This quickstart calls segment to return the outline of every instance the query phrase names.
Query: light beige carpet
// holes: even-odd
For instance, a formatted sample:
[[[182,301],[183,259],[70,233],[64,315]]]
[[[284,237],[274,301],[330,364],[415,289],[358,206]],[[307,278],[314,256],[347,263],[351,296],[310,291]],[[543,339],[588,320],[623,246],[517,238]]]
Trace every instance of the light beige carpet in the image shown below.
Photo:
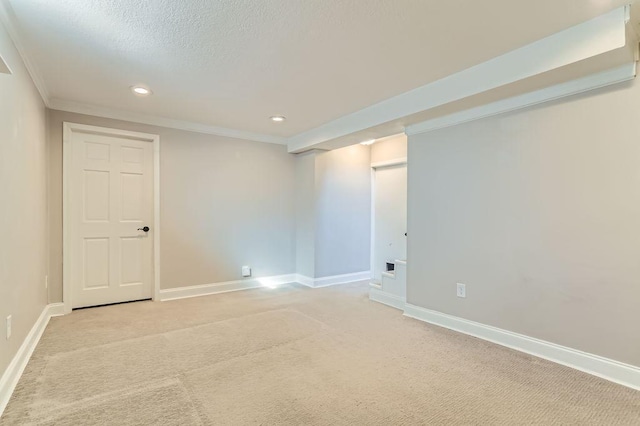
[[[403,317],[401,312],[368,300],[366,283],[311,290],[297,284],[160,303],[144,302],[83,310],[52,319],[0,421],[4,425],[133,425],[156,424],[172,425],[315,424],[385,425],[398,424],[516,424],[640,425],[640,393],[574,370],[454,332]]]

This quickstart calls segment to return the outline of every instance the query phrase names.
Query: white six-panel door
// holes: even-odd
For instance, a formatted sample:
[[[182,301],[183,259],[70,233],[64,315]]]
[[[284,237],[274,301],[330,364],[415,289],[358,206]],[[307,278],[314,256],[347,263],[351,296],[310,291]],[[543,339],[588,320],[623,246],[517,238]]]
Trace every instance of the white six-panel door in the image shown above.
[[[71,162],[68,166],[68,203],[69,273],[72,307],[76,308],[151,298],[153,293],[153,239],[154,231],[153,144],[149,142],[106,135],[73,132],[71,138]],[[147,232],[138,229],[146,226],[151,229]]]

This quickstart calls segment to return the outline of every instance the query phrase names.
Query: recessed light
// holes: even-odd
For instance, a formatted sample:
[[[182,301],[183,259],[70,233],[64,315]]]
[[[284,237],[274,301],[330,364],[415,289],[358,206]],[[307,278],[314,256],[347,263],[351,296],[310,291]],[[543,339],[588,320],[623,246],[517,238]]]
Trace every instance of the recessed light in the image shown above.
[[[276,116],[271,116],[270,119],[271,120],[274,122],[282,122],[286,120],[286,117],[285,117],[281,115],[274,115]]]
[[[362,145],[371,145],[375,143],[375,139],[370,139],[372,140],[367,140],[360,143]]]
[[[135,95],[146,96],[151,94],[152,93],[151,90],[145,87],[140,85],[135,85],[137,86],[132,86],[131,89]]]

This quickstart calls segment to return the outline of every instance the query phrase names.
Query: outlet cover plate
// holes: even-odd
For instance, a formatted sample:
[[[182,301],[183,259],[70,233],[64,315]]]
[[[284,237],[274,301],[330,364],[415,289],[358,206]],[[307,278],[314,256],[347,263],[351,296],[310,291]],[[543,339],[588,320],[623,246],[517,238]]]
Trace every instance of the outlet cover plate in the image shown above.
[[[250,266],[242,266],[242,277],[250,277],[251,275],[251,270]]]

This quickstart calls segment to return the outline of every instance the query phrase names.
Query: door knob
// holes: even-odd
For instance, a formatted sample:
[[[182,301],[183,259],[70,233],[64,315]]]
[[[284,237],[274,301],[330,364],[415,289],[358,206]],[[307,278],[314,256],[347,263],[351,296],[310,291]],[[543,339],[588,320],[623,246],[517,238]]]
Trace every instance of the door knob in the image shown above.
[[[136,230],[141,230],[145,232],[147,232],[151,229],[147,226],[143,226],[145,227],[139,228]]]

